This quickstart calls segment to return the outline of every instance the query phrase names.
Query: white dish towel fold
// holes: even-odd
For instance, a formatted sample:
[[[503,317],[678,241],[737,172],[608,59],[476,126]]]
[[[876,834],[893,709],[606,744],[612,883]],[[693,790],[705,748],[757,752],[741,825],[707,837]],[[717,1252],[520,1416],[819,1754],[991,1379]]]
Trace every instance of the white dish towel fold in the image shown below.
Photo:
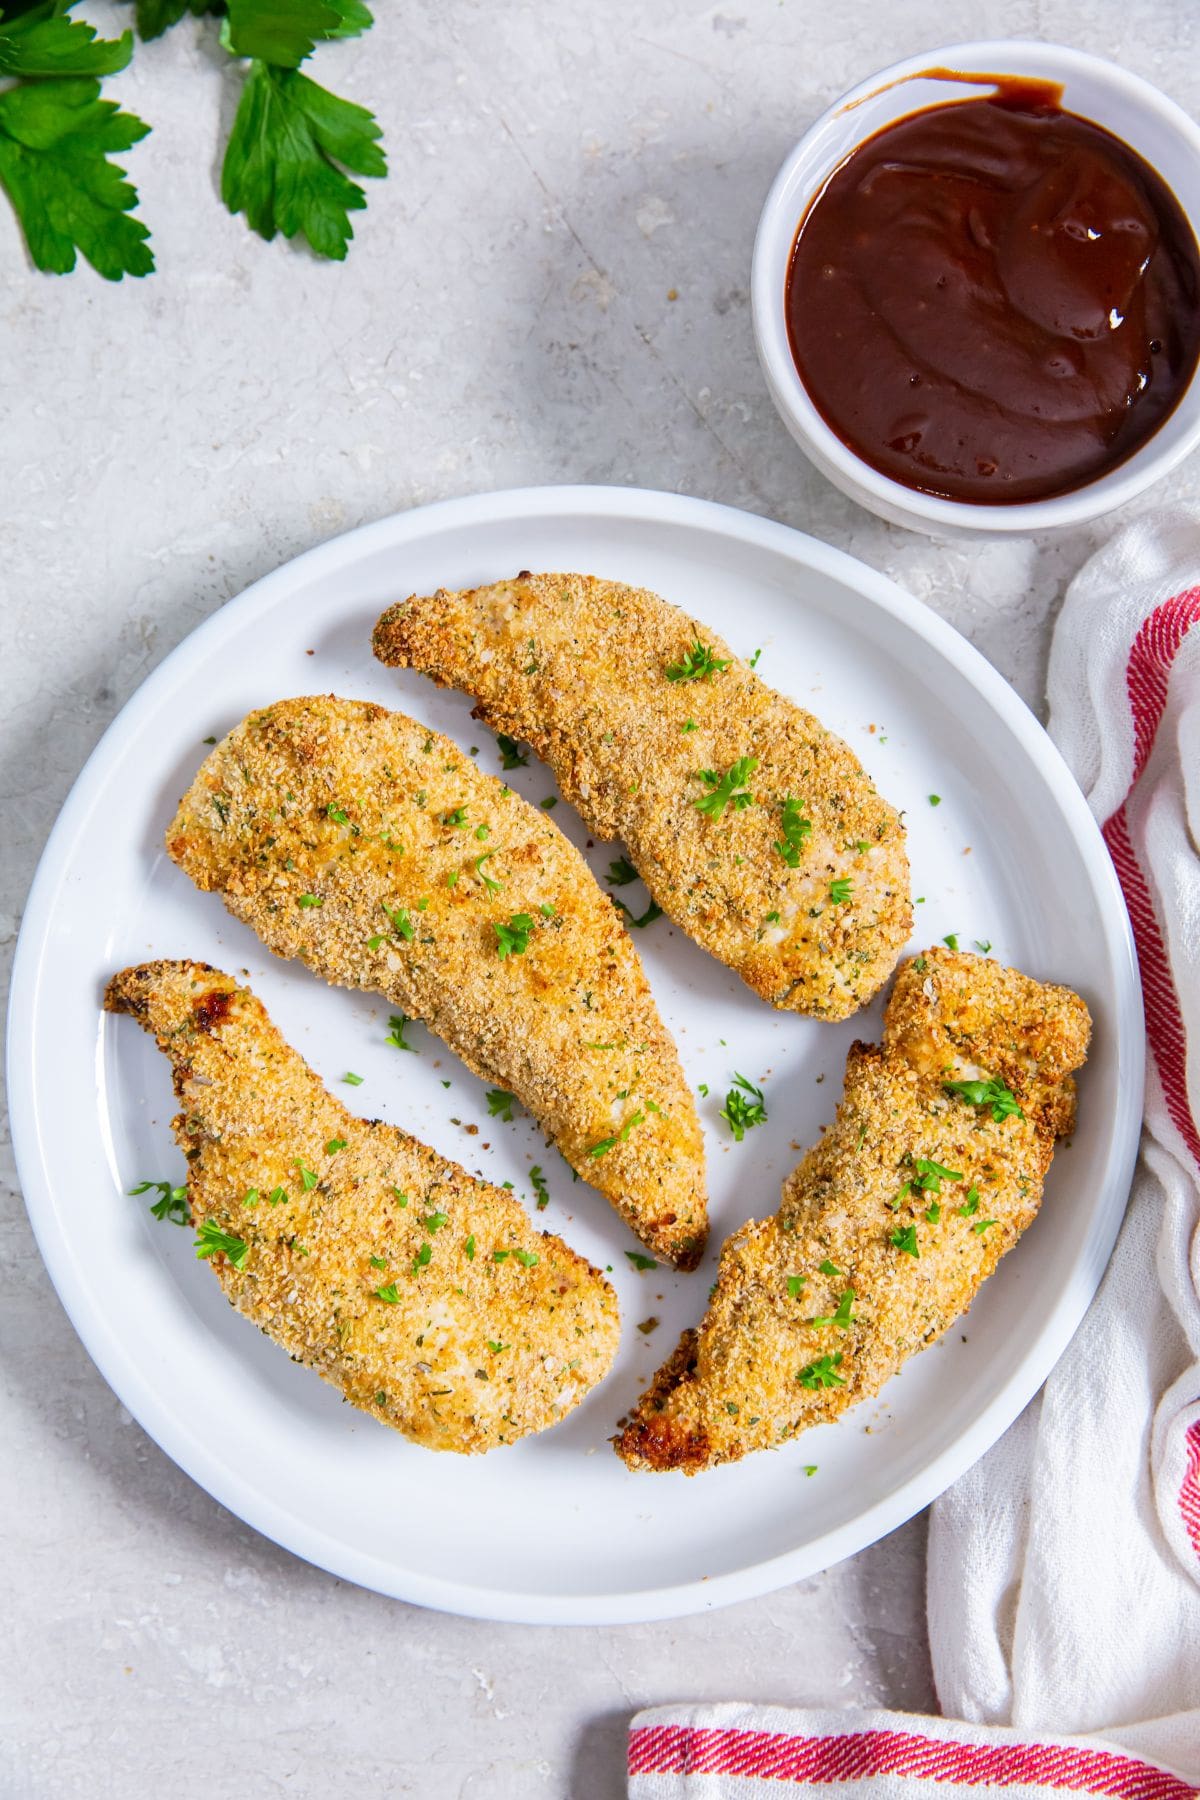
[[[787,1787],[919,1800],[999,1787],[1010,1795],[1101,1794],[1137,1800],[1196,1800],[1200,1776],[1200,521],[1161,513],[1127,526],[1072,582],[1054,633],[1048,680],[1049,728],[1102,827],[1129,905],[1141,966],[1149,1047],[1144,1134],[1128,1210],[1107,1275],[1084,1323],[1039,1396],[991,1452],[933,1506],[927,1607],[940,1719],[881,1712],[818,1712],[745,1705],[659,1707],[634,1718],[629,1737],[630,1800],[778,1800]]]

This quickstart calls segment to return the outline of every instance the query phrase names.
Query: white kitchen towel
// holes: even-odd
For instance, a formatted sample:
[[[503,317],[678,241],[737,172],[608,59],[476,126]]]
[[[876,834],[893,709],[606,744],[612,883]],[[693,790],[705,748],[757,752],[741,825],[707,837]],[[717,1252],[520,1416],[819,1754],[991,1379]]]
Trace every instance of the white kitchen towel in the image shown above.
[[[1072,582],[1054,633],[1049,674],[1050,729],[1102,827],[1127,899],[1141,966],[1150,1052],[1142,1148],[1126,1218],[1106,1278],[1082,1327],[1035,1402],[990,1453],[934,1505],[929,1548],[929,1628],[941,1719],[729,1705],[657,1708],[634,1719],[629,1740],[630,1800],[744,1800],[808,1788],[919,1798],[999,1787],[1019,1796],[1069,1792],[1173,1800],[1200,1795],[1200,973],[1200,521],[1160,513],[1125,528]]]

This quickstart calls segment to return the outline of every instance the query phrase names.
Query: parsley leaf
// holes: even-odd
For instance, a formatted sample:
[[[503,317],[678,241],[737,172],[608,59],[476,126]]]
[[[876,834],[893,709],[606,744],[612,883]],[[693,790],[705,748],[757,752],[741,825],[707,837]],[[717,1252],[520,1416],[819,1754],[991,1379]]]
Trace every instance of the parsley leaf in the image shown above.
[[[846,904],[850,902],[852,891],[852,881],[848,876],[831,880],[829,887],[829,899],[834,904]]]
[[[726,1120],[736,1141],[743,1142],[746,1130],[766,1122],[767,1117],[762,1090],[751,1083],[742,1075],[735,1072],[733,1085],[727,1093],[725,1105],[718,1115]],[[747,1094],[751,1096],[750,1101],[743,1097]]]
[[[387,171],[379,127],[370,111],[339,98],[291,67],[278,68],[257,60],[251,63],[225,154],[221,180],[222,199],[232,213],[244,213],[251,228],[269,242],[279,232],[290,239],[301,233],[317,255],[343,261],[353,232],[348,215],[367,206],[363,190],[342,171],[346,169],[367,177],[383,177]]]
[[[126,274],[143,277],[155,268],[146,227],[129,215],[137,200],[137,190],[123,179],[124,170],[108,160],[112,154],[128,150],[148,133],[149,127],[113,102],[101,100],[99,82],[79,75],[13,86],[0,94],[0,180],[18,217],[32,261],[40,270],[64,274],[74,269],[78,250],[104,279],[119,280]]]
[[[207,13],[217,13],[225,10],[219,0],[136,0],[135,22],[139,37],[144,41],[153,39],[175,24],[188,12],[197,16]]]
[[[634,867],[623,855],[622,856],[610,862],[608,874],[606,878],[607,883],[612,886],[625,886],[637,878],[637,871]]]
[[[627,1119],[617,1133],[601,1140],[588,1148],[587,1154],[593,1158],[597,1158],[609,1152],[619,1144],[627,1141],[632,1131],[645,1120],[645,1112],[639,1108]]]
[[[394,1305],[399,1304],[399,1296],[394,1281],[375,1290],[376,1297],[387,1304]]]
[[[843,1360],[841,1352],[831,1355],[826,1355],[809,1363],[797,1373],[797,1379],[806,1389],[815,1390],[845,1385],[845,1380],[836,1372]]]
[[[614,897],[614,903],[627,917],[630,927],[640,929],[644,928],[663,916],[663,910],[652,898],[642,916],[636,916],[628,905],[618,897]]]
[[[854,1306],[855,1294],[853,1288],[848,1288],[841,1293],[835,1314],[826,1316],[814,1317],[811,1321],[812,1326],[820,1328],[834,1326],[844,1331],[848,1329],[854,1318]]]
[[[514,1097],[506,1091],[495,1088],[488,1091],[485,1096],[489,1115],[500,1118],[502,1122],[512,1122]]]
[[[550,1196],[548,1186],[545,1180],[543,1172],[539,1165],[532,1165],[529,1172],[531,1181],[537,1197],[536,1204],[538,1210],[544,1210],[549,1202]]]
[[[490,858],[494,856],[495,851],[488,851],[475,860],[474,867],[477,876],[490,894],[502,891],[503,883],[485,874],[482,865]]]
[[[499,959],[504,960],[511,954],[523,954],[528,950],[529,939],[534,927],[534,920],[529,914],[518,913],[511,916],[507,924],[494,922]]]
[[[496,740],[501,756],[501,766],[504,771],[528,765],[528,756],[522,752],[518,741],[503,733],[496,733]]]
[[[803,804],[788,796],[782,803],[781,840],[776,842],[774,847],[789,867],[795,868],[799,866],[801,853],[806,840],[812,829],[812,821],[803,816]]]
[[[389,1017],[389,1032],[385,1040],[389,1044],[403,1051],[418,1053],[414,1046],[405,1041],[405,1032],[408,1024],[412,1022],[406,1015],[396,1014]]]
[[[758,759],[752,756],[744,756],[736,761],[721,778],[712,770],[698,771],[698,777],[713,791],[693,801],[698,811],[717,819],[721,818],[727,805],[732,803],[736,811],[753,804],[753,796],[745,785],[758,765]]]
[[[993,1121],[999,1122],[1012,1115],[1024,1119],[1025,1115],[1012,1092],[1003,1082],[995,1079],[947,1082],[943,1084],[947,1092],[957,1095],[971,1105],[977,1107],[991,1106]]]
[[[915,1258],[919,1258],[919,1251],[916,1228],[914,1223],[902,1228],[899,1227],[890,1233],[888,1241],[900,1251]]]
[[[641,1272],[647,1271],[658,1267],[656,1260],[636,1251],[626,1250],[625,1254],[635,1269]]]
[[[373,24],[372,14],[362,0],[228,0],[227,46],[235,55],[261,59],[281,69],[295,69],[321,41],[359,35]]]
[[[789,1298],[799,1298],[808,1278],[802,1275],[793,1275],[786,1278],[787,1291]]]
[[[197,1258],[206,1259],[218,1253],[225,1255],[235,1269],[240,1271],[244,1266],[248,1248],[246,1242],[239,1237],[224,1232],[210,1220],[205,1220],[198,1228],[194,1246]]]
[[[705,679],[711,681],[714,675],[728,668],[730,659],[721,660],[715,657],[710,649],[697,638],[677,663],[668,665],[665,670],[667,680],[675,683]]]
[[[92,25],[66,17],[69,4],[56,6],[52,9],[39,5],[0,22],[0,75],[43,78],[75,75],[102,76],[122,70],[129,64],[132,54],[132,33],[127,31],[115,40],[98,39]]]
[[[184,1227],[190,1222],[186,1185],[174,1186],[168,1181],[155,1181],[143,1180],[128,1191],[131,1196],[139,1196],[149,1191],[157,1191],[160,1198],[150,1206],[151,1215],[160,1220],[166,1220]]]

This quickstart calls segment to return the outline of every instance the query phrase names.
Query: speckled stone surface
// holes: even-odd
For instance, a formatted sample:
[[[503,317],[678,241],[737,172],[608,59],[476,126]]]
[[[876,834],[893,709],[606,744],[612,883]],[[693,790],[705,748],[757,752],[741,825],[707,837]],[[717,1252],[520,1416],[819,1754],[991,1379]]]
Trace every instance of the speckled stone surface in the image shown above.
[[[1200,12],[1183,0],[960,0],[831,7],[796,0],[514,5],[485,0],[383,0],[370,38],[323,52],[317,77],[379,110],[393,174],[372,190],[348,264],[338,269],[255,239],[219,208],[213,181],[233,86],[210,28],[187,20],[113,84],[156,129],[130,159],[161,267],[152,280],[109,287],[87,272],[59,281],[29,271],[7,209],[0,203],[6,418],[0,441],[3,546],[0,933],[7,965],[29,879],[55,813],[88,752],[134,687],[187,632],[255,577],[333,533],[423,501],[478,489],[561,480],[632,483],[711,496],[803,527],[880,567],[961,628],[1036,707],[1051,623],[1063,587],[1108,524],[1059,539],[943,546],[880,524],[827,487],[793,448],[764,394],[751,341],[746,290],[754,221],[773,172],[800,131],[843,88],[897,56],[994,31],[1066,41],[1110,56],[1200,111]],[[498,1627],[429,1614],[356,1590],[294,1560],[233,1519],[166,1460],[116,1401],[86,1358],[45,1277],[25,1219],[6,1142],[3,1152],[2,1502],[0,1794],[7,1800],[419,1795],[425,1800],[617,1799],[628,1714],[648,1702],[709,1697],[926,1707],[933,1703],[922,1607],[924,1533],[921,1520],[818,1579],[715,1615],[665,1625],[580,1630]],[[1170,481],[1168,497],[1200,499],[1195,462]]]

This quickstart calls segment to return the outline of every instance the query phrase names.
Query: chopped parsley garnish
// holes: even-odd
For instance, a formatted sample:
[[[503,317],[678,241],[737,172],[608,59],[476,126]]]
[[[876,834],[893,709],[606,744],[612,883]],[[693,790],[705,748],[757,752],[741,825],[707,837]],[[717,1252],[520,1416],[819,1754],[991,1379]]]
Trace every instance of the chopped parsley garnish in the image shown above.
[[[804,816],[802,803],[789,796],[783,800],[781,812],[781,840],[776,842],[774,847],[789,867],[798,868],[805,841],[812,830],[812,822]]]
[[[837,1267],[830,1259],[824,1259],[819,1265],[820,1272],[832,1278],[844,1278],[844,1272]]]
[[[460,804],[443,816],[442,823],[447,826],[456,829],[465,827],[468,821],[468,809],[466,805]]]
[[[957,1216],[968,1217],[976,1213],[980,1203],[980,1198],[977,1187],[972,1185],[968,1192],[964,1203],[960,1208],[955,1209]]]
[[[806,1477],[813,1477],[818,1471],[818,1465],[805,1465],[802,1470]]]
[[[495,1250],[493,1253],[493,1261],[500,1263],[507,1259],[510,1254],[509,1250]]]
[[[915,1258],[919,1258],[919,1252],[916,1227],[913,1223],[905,1227],[898,1228],[890,1233],[888,1241],[900,1251]]]
[[[298,904],[302,909],[317,908],[323,905],[323,898],[310,893],[305,893],[298,896]]]
[[[529,915],[522,912],[512,915],[507,924],[494,923],[499,958],[503,960],[512,954],[522,954],[527,951],[530,936],[534,928],[534,919]]]
[[[482,823],[475,828],[474,837],[480,841],[484,841],[490,836],[490,826],[486,823]]]
[[[456,870],[447,872],[445,885],[449,888],[456,886],[460,876],[460,871]]]
[[[499,881],[488,876],[483,869],[484,863],[496,853],[492,851],[488,851],[475,860],[474,868],[477,876],[490,893],[497,893],[502,891],[503,884]]]
[[[932,793],[928,795],[928,802],[932,807],[936,807],[941,804],[941,797],[936,794]]]
[[[371,1266],[378,1270],[384,1270],[387,1266],[387,1259],[383,1257],[379,1257],[372,1255],[369,1259]]]
[[[385,1303],[391,1305],[399,1304],[399,1297],[395,1283],[393,1282],[375,1289],[376,1297]]]
[[[315,1173],[304,1165],[301,1159],[296,1159],[294,1165],[299,1172],[303,1191],[308,1192],[317,1186],[318,1178]]]
[[[432,1236],[443,1226],[448,1222],[448,1215],[443,1212],[431,1212],[423,1217],[422,1223],[428,1235]]]
[[[287,1190],[282,1186],[276,1186],[268,1196],[268,1203],[273,1206],[281,1204],[288,1203],[289,1197]]]
[[[418,1053],[413,1046],[405,1041],[405,1032],[410,1020],[406,1015],[400,1013],[389,1016],[389,1031],[385,1041],[400,1050],[413,1053]]]
[[[957,933],[953,932],[945,935],[943,942],[950,948],[952,952],[957,952],[959,948],[958,937]]]
[[[609,1152],[619,1144],[627,1141],[632,1131],[645,1120],[645,1112],[639,1108],[627,1119],[617,1133],[601,1140],[588,1148],[587,1154],[593,1158],[597,1158]]]
[[[663,910],[652,898],[649,902],[648,907],[642,915],[636,917],[631,909],[619,898],[614,897],[614,903],[626,916],[630,927],[641,929],[651,924],[663,915]]]
[[[198,1228],[194,1246],[197,1258],[206,1259],[218,1253],[225,1255],[235,1269],[240,1271],[244,1266],[248,1248],[246,1242],[238,1236],[224,1232],[211,1221],[204,1221]]]
[[[537,1197],[536,1204],[538,1210],[544,1210],[549,1202],[550,1196],[548,1187],[542,1169],[537,1164],[530,1167],[530,1179]]]
[[[260,1197],[258,1189],[251,1187],[246,1193],[242,1202],[244,1208],[252,1209],[258,1204]]]
[[[963,1177],[962,1172],[954,1171],[928,1159],[917,1158],[912,1165],[916,1173],[900,1190],[895,1199],[890,1204],[894,1207],[907,1195],[915,1190],[936,1195],[940,1194],[942,1180],[961,1181]]]
[[[475,1239],[473,1234],[467,1237],[464,1248],[465,1254],[468,1260],[474,1260],[475,1254]]]
[[[409,1203],[409,1196],[397,1187],[393,1185],[392,1192],[401,1208],[406,1208]]]
[[[690,718],[685,721],[681,727],[682,733],[689,733],[698,729],[697,722]]]
[[[834,904],[848,904],[851,898],[852,886],[852,880],[848,877],[840,877],[831,881],[829,887],[829,899]]]
[[[790,1298],[799,1298],[808,1278],[802,1275],[787,1276],[787,1293]]]
[[[343,1076],[343,1082],[349,1085],[356,1086],[363,1084],[364,1078],[360,1075],[351,1071],[347,1071]]]
[[[756,668],[762,653],[761,647],[756,649],[750,658],[748,666],[752,669]]]
[[[976,1222],[972,1227],[973,1232],[980,1235],[986,1232],[989,1228],[997,1224],[997,1220],[993,1218],[989,1218]]]
[[[496,733],[496,740],[501,756],[501,768],[507,770],[528,765],[528,756],[522,752],[518,741],[503,733]]]
[[[334,1137],[327,1142],[325,1148],[326,1154],[333,1155],[347,1147],[347,1140],[340,1137]]]
[[[511,1094],[494,1087],[485,1096],[489,1115],[500,1118],[502,1122],[512,1122],[514,1098]]]
[[[420,1271],[430,1263],[432,1252],[432,1247],[430,1243],[424,1243],[420,1247],[413,1259],[410,1272],[415,1277]]]
[[[518,1249],[513,1252],[517,1259],[524,1267],[528,1268],[536,1265],[540,1260],[539,1253]]]
[[[814,1327],[821,1328],[833,1325],[844,1331],[848,1329],[854,1318],[854,1308],[855,1294],[853,1288],[847,1288],[840,1296],[838,1307],[833,1315],[814,1317],[811,1322]]]
[[[168,1181],[154,1181],[144,1180],[129,1190],[130,1196],[139,1196],[151,1190],[158,1192],[160,1198],[150,1206],[151,1215],[160,1220],[166,1220],[184,1227],[190,1222],[186,1185],[174,1186]]]
[[[715,819],[721,818],[727,805],[732,804],[736,810],[742,810],[753,803],[753,797],[746,785],[751,775],[758,765],[758,758],[745,755],[734,762],[723,776],[718,776],[714,770],[699,770],[698,777],[712,790],[692,802],[698,810]]]
[[[551,918],[555,916],[555,911],[554,907],[547,903],[540,903],[539,910],[544,917]]]
[[[764,923],[778,923],[780,920],[780,914],[778,910],[773,910],[765,915]]]
[[[806,1389],[815,1390],[830,1388],[845,1384],[844,1378],[836,1372],[843,1360],[841,1352],[831,1355],[826,1355],[809,1363],[797,1373],[797,1379]]]
[[[699,680],[711,680],[716,673],[722,672],[729,667],[729,659],[719,659],[714,656],[711,649],[696,638],[690,648],[686,650],[678,662],[666,666],[665,673],[668,681],[675,683]]]
[[[639,1271],[644,1272],[658,1267],[656,1260],[636,1251],[627,1250],[625,1254],[635,1269]]]
[[[408,941],[412,941],[415,935],[415,929],[412,923],[407,909],[401,908],[390,910],[385,906],[384,908],[396,934]]]
[[[551,810],[557,805],[557,796],[546,796],[539,803],[540,808],[547,811]]]
[[[736,1141],[743,1141],[747,1130],[766,1122],[767,1118],[763,1092],[736,1071],[733,1080],[734,1084],[727,1093],[725,1104],[718,1115],[726,1120]]]
[[[990,940],[974,940],[975,946],[978,952],[984,955],[990,954],[992,948],[992,944]]]
[[[924,1216],[927,1223],[934,1224],[940,1222],[941,1212],[941,1207],[939,1202],[935,1201],[929,1205]]]
[[[607,883],[612,886],[621,886],[626,885],[636,879],[637,872],[633,865],[623,856],[610,862],[608,874],[606,878]]]
[[[488,1350],[496,1356],[512,1346],[498,1340],[485,1340]]]
[[[710,1091],[708,1083],[699,1083],[697,1090],[701,1097],[707,1098]]]
[[[1004,1083],[994,1079],[947,1082],[943,1084],[947,1092],[957,1095],[974,1107],[991,1107],[993,1120],[999,1122],[1012,1115],[1024,1119],[1025,1115],[1011,1091]]]

